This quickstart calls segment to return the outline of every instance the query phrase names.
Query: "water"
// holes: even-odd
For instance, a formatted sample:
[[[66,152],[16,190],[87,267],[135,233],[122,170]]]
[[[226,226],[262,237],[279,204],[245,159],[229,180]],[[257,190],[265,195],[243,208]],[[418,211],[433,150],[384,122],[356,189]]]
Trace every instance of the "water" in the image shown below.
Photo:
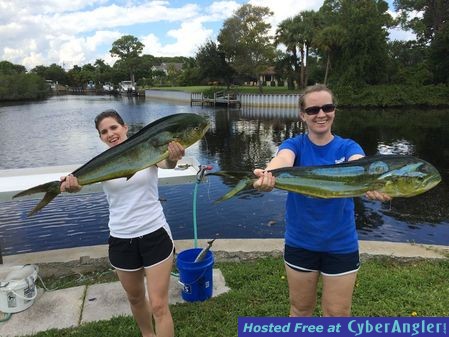
[[[297,113],[294,109],[249,108],[240,110],[228,110],[224,108],[198,107],[136,98],[101,96],[57,96],[41,102],[0,106],[0,169],[22,168],[71,164],[82,164],[105,149],[94,128],[93,119],[99,112],[109,108],[117,109],[129,125],[131,134],[152,121],[169,114],[184,112],[199,113],[210,118],[213,127],[202,140],[187,150],[187,155],[196,157],[202,164],[211,164],[215,170],[251,170],[255,167],[263,167],[274,154],[281,141],[299,132]],[[443,176],[443,182],[435,188],[423,195],[408,199],[396,199],[386,205],[356,197],[357,226],[360,239],[449,245],[449,205],[447,180],[449,171],[449,110],[409,110],[338,111],[334,129],[337,134],[354,139],[362,145],[368,155],[383,153],[412,154],[435,164]],[[106,243],[108,234],[106,201],[102,192],[55,198],[38,216],[27,218],[26,213],[37,200],[12,201],[0,203],[0,244],[4,255]],[[198,237],[203,238],[282,238],[284,230],[284,205],[286,192],[278,190],[268,193],[248,192],[221,204],[212,203],[230,188],[217,177],[212,177],[199,186],[197,207]],[[160,197],[175,239],[193,239],[193,223],[192,216],[193,184],[160,187]]]

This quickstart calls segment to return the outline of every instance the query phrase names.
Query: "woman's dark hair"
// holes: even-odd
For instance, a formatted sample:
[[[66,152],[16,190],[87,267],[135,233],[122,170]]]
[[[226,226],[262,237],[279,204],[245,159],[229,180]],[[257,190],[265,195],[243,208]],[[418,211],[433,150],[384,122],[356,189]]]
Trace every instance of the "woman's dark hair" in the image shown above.
[[[125,123],[122,118],[116,110],[112,109],[107,109],[96,116],[94,121],[96,129],[99,131],[99,125],[104,118],[106,118],[110,117],[114,119],[120,124],[124,127]]]
[[[329,93],[331,95],[332,101],[335,105],[335,98],[332,91],[325,85],[323,84],[314,84],[316,85],[309,86],[305,89],[303,94],[301,95],[299,99],[299,103],[300,111],[304,111],[305,105],[305,99],[306,95],[311,93],[314,92],[325,91]]]

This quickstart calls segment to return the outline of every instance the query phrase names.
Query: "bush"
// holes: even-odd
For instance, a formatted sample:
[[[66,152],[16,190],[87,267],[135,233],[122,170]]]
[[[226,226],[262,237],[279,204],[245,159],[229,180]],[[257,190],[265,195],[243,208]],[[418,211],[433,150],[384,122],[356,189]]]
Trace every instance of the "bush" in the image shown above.
[[[35,74],[21,74],[7,75],[0,75],[0,101],[25,100],[41,99],[47,97],[48,93],[48,87],[45,81],[39,76]]]

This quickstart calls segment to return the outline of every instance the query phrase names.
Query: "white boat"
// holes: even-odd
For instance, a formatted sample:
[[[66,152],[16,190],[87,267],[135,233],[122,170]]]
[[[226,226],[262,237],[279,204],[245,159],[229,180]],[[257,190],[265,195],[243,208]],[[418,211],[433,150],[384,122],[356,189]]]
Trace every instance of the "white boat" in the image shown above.
[[[114,90],[114,86],[109,82],[105,82],[103,86],[102,85],[103,91],[108,92],[113,92]]]
[[[95,90],[95,83],[91,80],[89,80],[87,84],[87,90]]]
[[[132,95],[136,94],[136,89],[132,81],[122,81],[120,82],[119,83],[119,90],[121,94],[125,94]]]

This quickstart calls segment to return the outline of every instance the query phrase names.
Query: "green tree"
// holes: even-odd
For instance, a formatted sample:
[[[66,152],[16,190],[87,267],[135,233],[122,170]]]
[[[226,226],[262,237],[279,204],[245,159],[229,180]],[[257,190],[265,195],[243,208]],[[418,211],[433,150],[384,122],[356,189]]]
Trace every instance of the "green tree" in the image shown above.
[[[201,83],[200,71],[195,58],[191,57],[189,57],[184,61],[183,66],[183,70],[181,74],[179,76],[178,80],[179,85],[184,86],[188,86],[197,85]]]
[[[0,101],[28,100],[41,99],[47,97],[48,93],[48,86],[42,77],[33,73],[27,74],[20,72],[21,73],[9,74],[0,74]]]
[[[51,80],[56,81],[61,84],[67,84],[67,75],[64,69],[60,66],[54,63],[48,67],[46,74],[46,79],[50,79]]]
[[[275,56],[275,49],[272,43],[272,38],[269,34],[270,25],[266,20],[274,14],[266,7],[261,7],[245,4],[236,11],[233,16],[226,20],[218,35],[219,49],[225,53],[226,60],[243,79],[258,80],[259,74],[272,64]],[[260,81],[258,86],[262,89]]]
[[[329,78],[334,83],[356,86],[367,84],[376,84],[385,83],[387,79],[386,65],[388,60],[387,47],[388,28],[394,26],[394,21],[388,11],[388,4],[382,0],[361,0],[357,1],[347,0],[325,0],[320,11],[323,23],[329,23],[336,26],[334,30],[344,32],[341,48],[332,51],[333,59],[332,73]]]
[[[135,76],[139,79],[138,82],[139,84],[144,86],[147,85],[152,85],[152,67],[157,63],[156,58],[152,55],[143,55],[140,57],[140,61],[136,67],[135,72]]]
[[[128,70],[132,83],[135,83],[135,76],[134,72],[140,62],[140,57],[139,57],[142,52],[144,45],[135,37],[131,35],[126,35],[113,42],[110,52],[112,57],[118,57],[123,64]]]
[[[300,68],[304,61],[298,55],[298,48],[302,48],[301,45],[303,41],[299,31],[298,22],[297,22],[300,17],[296,16],[295,18],[288,18],[282,21],[278,26],[274,41],[275,46],[284,45],[286,49],[286,55],[278,58],[277,65],[277,70],[279,73],[280,67],[285,67],[285,70],[281,72],[288,76],[288,85],[289,89],[294,89],[294,86],[293,82],[295,77],[299,80],[298,83],[302,82],[301,76],[295,76],[296,74],[300,75]]]
[[[326,63],[325,72],[323,82],[325,84],[327,84],[329,74],[331,67],[333,56],[337,57],[341,53],[341,49],[345,43],[346,38],[347,40],[346,32],[344,28],[338,25],[331,25],[325,27],[319,31],[315,39],[315,46],[325,55]]]
[[[308,86],[308,76],[309,56],[311,48],[315,48],[316,42],[317,34],[322,25],[321,26],[320,16],[318,12],[312,11],[304,11],[300,13],[301,19],[302,33],[304,42],[305,54],[304,64],[302,68],[302,80],[303,86]]]
[[[98,83],[104,84],[106,82],[112,82],[112,67],[105,63],[105,61],[101,59],[97,59],[94,64],[95,82]]]
[[[428,63],[432,71],[435,83],[449,83],[449,70],[448,66],[449,42],[449,5],[448,0],[394,0],[395,8],[401,12],[401,23],[404,28],[411,29],[416,33],[418,41],[428,45],[430,50]],[[422,13],[422,16],[415,16],[416,12]]]
[[[68,81],[67,74],[64,69],[60,66],[54,63],[47,67],[42,65],[38,66],[37,66],[29,72],[34,73],[47,80],[51,80],[57,82],[61,84],[68,84]]]
[[[17,65],[7,61],[0,61],[0,74],[7,75],[11,75],[23,73],[26,73],[26,69],[25,67],[21,65]]]
[[[197,64],[199,69],[199,77],[207,82],[214,81],[224,82],[229,89],[233,77],[235,73],[234,69],[230,66],[226,59],[224,52],[220,50],[215,42],[208,40],[205,44],[199,47],[196,53],[195,58]]]
[[[74,65],[67,73],[68,80],[68,84],[69,86],[77,88],[82,87],[83,83],[83,80],[81,74],[81,67],[77,66],[79,65]]]
[[[447,22],[444,27],[438,33],[432,42],[430,48],[430,61],[431,67],[433,71],[435,83],[442,83],[449,84],[449,26],[449,22]]]
[[[415,41],[392,41],[388,43],[389,62],[388,66],[388,82],[395,84],[404,84],[417,86],[420,85],[427,85],[433,83],[433,76],[428,62],[429,56],[429,48],[425,44]]]

